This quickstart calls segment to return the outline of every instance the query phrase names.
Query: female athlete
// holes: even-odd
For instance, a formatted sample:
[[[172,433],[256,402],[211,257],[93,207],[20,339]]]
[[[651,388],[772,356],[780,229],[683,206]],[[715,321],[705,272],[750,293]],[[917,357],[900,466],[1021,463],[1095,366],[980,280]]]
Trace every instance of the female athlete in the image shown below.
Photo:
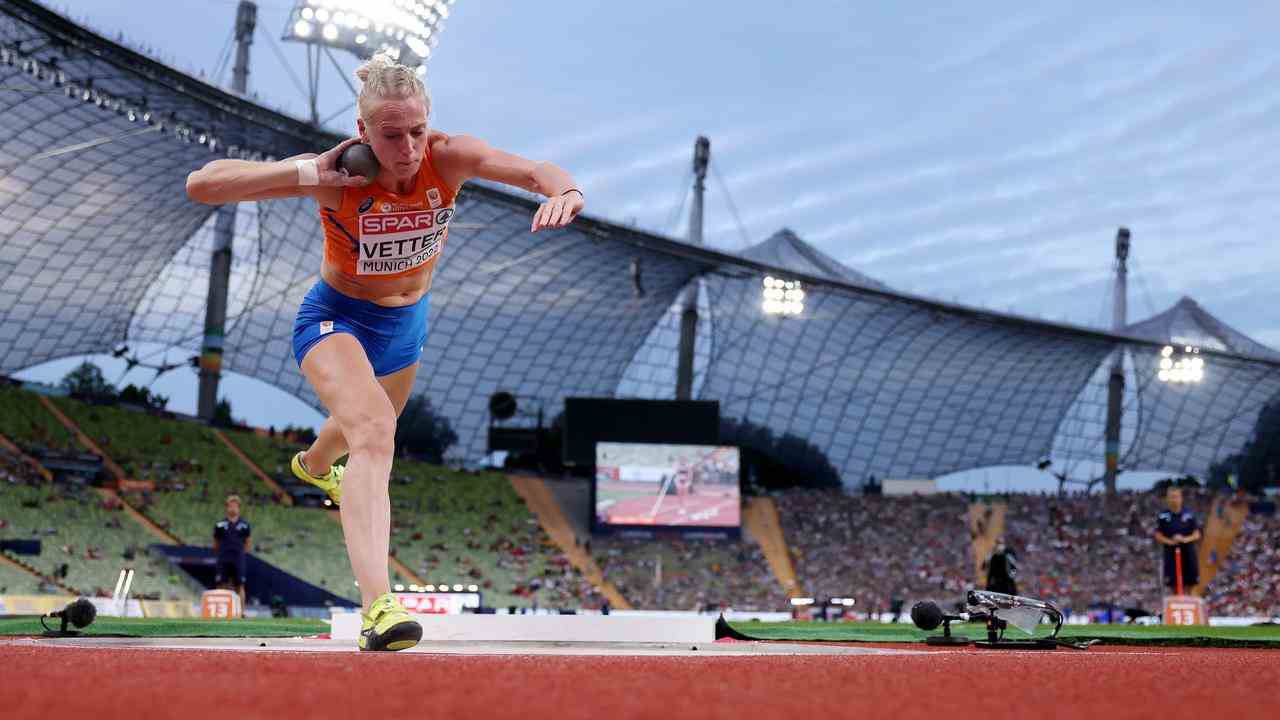
[[[194,201],[211,204],[307,196],[316,200],[324,233],[324,256],[319,280],[304,298],[294,326],[293,351],[304,375],[330,413],[312,446],[292,460],[294,474],[322,488],[339,504],[347,550],[363,601],[362,630],[358,644],[361,650],[402,650],[417,644],[423,631],[390,592],[389,564],[390,519],[389,485],[396,423],[412,389],[426,335],[429,293],[459,189],[470,178],[485,178],[539,193],[549,198],[534,213],[530,231],[567,226],[584,208],[584,197],[568,173],[550,162],[535,162],[495,149],[477,138],[429,130],[430,95],[414,71],[379,53],[355,72],[363,84],[358,99],[357,138],[351,138],[320,154],[304,154],[273,163],[218,159],[188,176],[186,191]],[[375,178],[356,176],[338,168],[338,158],[347,147],[359,141],[370,145],[381,166]],[[332,464],[349,452],[345,468]]]

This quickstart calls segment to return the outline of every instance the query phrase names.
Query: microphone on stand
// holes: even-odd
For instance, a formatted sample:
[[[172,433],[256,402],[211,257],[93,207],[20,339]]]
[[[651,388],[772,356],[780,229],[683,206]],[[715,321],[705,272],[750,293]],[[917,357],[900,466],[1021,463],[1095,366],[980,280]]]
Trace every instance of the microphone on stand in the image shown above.
[[[79,598],[65,606],[64,610],[52,612],[45,616],[41,616],[41,625],[45,628],[45,637],[69,637],[79,635],[77,630],[68,630],[68,623],[76,628],[84,628],[91,624],[96,617],[96,607],[88,600],[84,598]],[[59,630],[51,630],[45,623],[45,617],[61,618],[61,626]]]
[[[969,614],[947,615],[934,601],[922,601],[916,603],[912,608],[910,613],[913,623],[919,628],[926,631],[934,630],[940,625],[944,625],[944,634],[940,636],[930,636],[926,638],[926,645],[947,646],[967,645],[970,641],[966,636],[952,635],[950,625],[951,621],[969,621]]]

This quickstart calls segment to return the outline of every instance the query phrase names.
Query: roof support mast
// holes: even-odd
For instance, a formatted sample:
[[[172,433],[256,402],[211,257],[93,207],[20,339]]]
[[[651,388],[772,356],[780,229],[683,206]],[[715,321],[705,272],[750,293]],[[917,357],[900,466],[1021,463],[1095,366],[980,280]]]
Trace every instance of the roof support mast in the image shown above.
[[[1124,390],[1124,345],[1118,345],[1113,356],[1108,386],[1108,399],[1105,432],[1105,466],[1104,485],[1107,496],[1114,496],[1116,489],[1121,433],[1122,405]],[[1127,262],[1130,246],[1130,231],[1122,226],[1117,233],[1115,244],[1116,261],[1113,300],[1113,331],[1117,334],[1122,334],[1127,323]]]
[[[692,398],[695,344],[698,318],[697,303],[701,279],[695,277],[683,293],[677,373],[676,400],[688,400]],[[693,163],[694,174],[693,201],[690,211],[689,242],[694,245],[702,245],[703,215],[705,188],[705,179],[710,157],[710,140],[704,136],[699,136],[695,143]]]
[[[206,421],[212,419],[216,405],[221,372],[232,256],[232,247],[236,222],[237,204],[230,203],[217,208],[202,347],[199,362],[198,416]],[[241,0],[237,10],[235,30],[237,45],[236,61],[233,70],[233,90],[242,96],[247,92],[250,48],[255,30],[257,5],[249,0]]]

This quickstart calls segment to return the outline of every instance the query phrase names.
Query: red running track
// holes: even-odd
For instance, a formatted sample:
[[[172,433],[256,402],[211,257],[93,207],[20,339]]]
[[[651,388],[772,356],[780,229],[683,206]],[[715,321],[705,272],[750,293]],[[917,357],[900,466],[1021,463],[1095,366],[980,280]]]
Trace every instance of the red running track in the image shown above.
[[[673,493],[664,498],[657,515],[649,516],[657,500],[656,496],[645,496],[618,501],[605,510],[606,522],[625,525],[630,524],[643,525],[647,524],[677,526],[684,525],[737,527],[741,522],[740,509],[741,499],[737,496],[726,496],[720,493],[705,495],[693,494],[681,497]]]
[[[1242,720],[1280,717],[1280,652],[1253,650],[1094,648],[1086,652],[1002,653],[991,651],[944,651],[910,655],[691,657],[482,656],[77,648],[13,644],[0,645],[0,716],[7,718],[156,718],[195,719],[434,718],[514,717],[523,720],[619,720],[623,718],[731,718],[738,720],[772,717],[821,720],[882,717],[954,720],[1020,717],[1092,720],[1131,718]]]

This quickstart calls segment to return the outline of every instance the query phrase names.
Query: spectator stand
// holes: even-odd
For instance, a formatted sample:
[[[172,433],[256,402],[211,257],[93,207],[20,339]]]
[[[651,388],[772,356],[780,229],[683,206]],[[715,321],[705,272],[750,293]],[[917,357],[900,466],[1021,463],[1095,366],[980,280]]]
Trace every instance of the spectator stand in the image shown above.
[[[1018,555],[1020,592],[1049,600],[1076,613],[1085,612],[1091,605],[1124,609],[1129,616],[1158,612],[1162,605],[1161,552],[1154,540],[1155,518],[1164,507],[1162,497],[1148,492],[1122,491],[1112,498],[1083,492],[1058,495],[1015,494],[1008,496],[1009,508],[1007,540]],[[1183,505],[1203,521],[1206,502],[1200,491],[1186,491]]]
[[[807,596],[799,580],[792,559],[792,554],[785,537],[775,502],[771,497],[744,497],[744,505],[742,517],[744,529],[751,538],[758,544],[771,571],[786,597],[790,598]]]
[[[393,467],[391,483],[392,518],[391,565],[400,578],[393,578],[393,584],[427,586],[443,584],[480,587],[485,604],[492,607],[574,607],[592,604],[595,587],[554,544],[525,506],[508,479],[500,475],[463,472],[398,456]],[[267,475],[286,482],[292,477],[289,467],[292,456],[304,447],[278,432],[233,430],[224,435]],[[325,513],[335,521],[331,528],[337,536],[333,548],[343,547],[338,513]],[[307,515],[313,511],[294,510],[296,514]]]
[[[985,587],[988,579],[988,563],[998,539],[1005,534],[1007,505],[1002,502],[994,502],[987,500],[970,503],[968,513],[968,519],[974,567],[974,582],[977,587]]]
[[[747,540],[725,540],[684,537],[631,537],[625,532],[592,538],[592,551],[606,576],[636,609],[711,612],[729,609],[751,611],[786,611],[789,607],[788,597],[769,567],[759,546]]]
[[[1232,496],[1219,495],[1213,498],[1209,512],[1202,518],[1203,536],[1199,550],[1199,584],[1193,589],[1192,594],[1202,596],[1213,581],[1229,554],[1237,538],[1244,529],[1246,518],[1250,512],[1246,499]]]
[[[124,482],[127,478],[126,474],[96,442],[82,431],[76,423],[59,409],[50,399],[42,395],[37,395],[37,400],[52,415],[86,448],[99,455],[102,459],[105,466],[118,482]]]
[[[280,503],[289,506],[293,505],[293,499],[280,484],[270,477],[259,467],[242,451],[218,428],[211,428],[212,433],[241,463],[248,470],[271,489]]]
[[[190,594],[167,564],[151,556],[147,549],[151,541],[143,527],[120,519],[121,503],[96,493],[95,489],[82,484],[50,481],[14,456],[0,452],[0,537],[39,541],[40,553],[30,562],[16,556],[7,556],[13,565],[35,575],[49,592],[64,592],[92,597],[109,596],[111,587],[122,567],[134,567],[140,575],[139,591],[147,598],[188,600]]]
[[[842,491],[797,489],[774,494],[782,526],[794,555],[799,580],[815,599],[854,598],[858,614],[880,616],[884,614],[899,615],[916,600],[933,600],[946,607],[961,599],[965,591],[973,586],[974,567],[970,545],[967,498],[949,493],[906,496],[853,496]]]
[[[81,446],[62,424],[55,419],[39,401],[38,396],[34,393],[0,381],[0,431],[14,443],[24,448],[28,455],[45,448],[60,451],[79,449]]]
[[[359,596],[344,552],[340,527],[324,518],[324,514],[288,507],[256,477],[203,424],[140,413],[121,406],[89,405],[65,397],[49,403],[78,428],[80,435],[95,438],[94,444],[105,454],[109,447],[125,490],[118,494],[125,503],[167,536],[165,543],[209,545],[213,523],[223,515],[225,496],[236,493],[246,500],[245,514],[255,526],[254,554],[290,574],[349,600]]]
[[[294,481],[289,467],[293,455],[304,448],[303,446],[258,430],[246,430],[235,432],[233,437],[214,427],[212,432],[248,471],[274,491],[272,496],[285,506],[294,506],[293,498],[276,478],[284,478],[287,482]],[[393,554],[389,559],[392,572],[392,583],[402,585],[425,585],[426,581]],[[336,509],[325,510],[323,514],[335,523],[338,529],[337,546],[343,547],[340,511]],[[267,468],[274,468],[274,477],[267,472]]]
[[[467,472],[398,457],[392,475],[392,547],[397,557],[432,583],[475,584],[480,588],[488,607],[549,608],[572,608],[592,604],[595,589],[552,539],[506,477],[494,472]]]
[[[11,595],[35,595],[41,593],[41,586],[45,581],[34,569],[30,568],[10,557],[5,553],[0,553],[0,596]]]
[[[1250,513],[1244,519],[1242,528],[1220,566],[1214,580],[1208,584],[1205,596],[1211,616],[1220,616],[1280,620],[1280,514],[1272,513]]]
[[[511,486],[538,520],[542,528],[561,550],[578,571],[613,608],[624,610],[633,609],[633,605],[605,575],[602,569],[588,550],[589,546],[584,547],[552,490],[542,479],[530,476],[510,475],[509,479]]]
[[[122,469],[101,446],[85,433],[76,422],[43,395],[37,397],[38,402],[83,446],[101,457],[104,465],[114,478],[117,487],[126,487],[130,480]],[[131,503],[114,488],[98,487],[94,489],[108,502],[119,502],[126,513],[161,542],[171,544],[182,544],[178,537],[154,521]]]
[[[7,452],[36,472],[45,480],[51,482],[53,481],[53,475],[40,462],[26,453],[0,431],[0,448]]]

